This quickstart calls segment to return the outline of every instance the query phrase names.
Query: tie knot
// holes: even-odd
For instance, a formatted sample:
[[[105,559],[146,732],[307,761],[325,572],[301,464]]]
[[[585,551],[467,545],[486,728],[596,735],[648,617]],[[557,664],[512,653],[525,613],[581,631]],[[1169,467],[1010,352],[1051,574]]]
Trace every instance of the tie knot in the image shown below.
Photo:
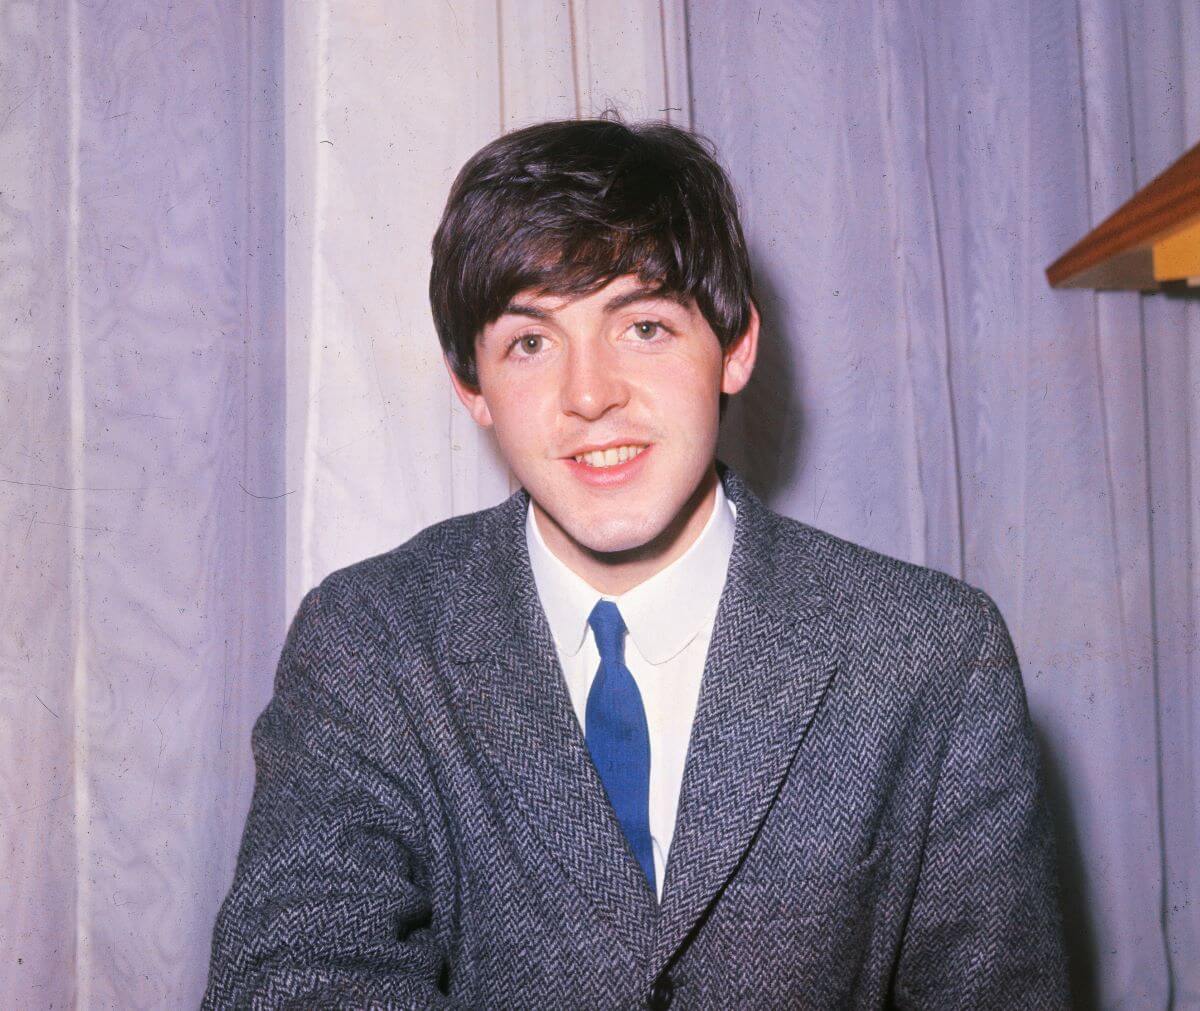
[[[614,602],[606,600],[599,600],[588,617],[588,622],[593,631],[602,662],[614,661],[623,664],[623,637],[626,627],[619,610]]]

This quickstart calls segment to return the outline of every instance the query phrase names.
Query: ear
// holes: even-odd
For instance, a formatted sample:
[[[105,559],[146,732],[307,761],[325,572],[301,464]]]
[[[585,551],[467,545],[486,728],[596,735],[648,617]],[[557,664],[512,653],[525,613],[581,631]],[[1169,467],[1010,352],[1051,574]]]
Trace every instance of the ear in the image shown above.
[[[471,386],[458,376],[448,359],[443,355],[443,360],[449,374],[452,385],[456,394],[478,425],[484,428],[490,427],[493,423],[492,417],[481,390],[477,387]]]
[[[760,323],[760,318],[756,307],[752,302],[750,308],[750,318],[745,330],[724,350],[721,387],[721,392],[730,395],[740,392],[748,383],[756,361]]]

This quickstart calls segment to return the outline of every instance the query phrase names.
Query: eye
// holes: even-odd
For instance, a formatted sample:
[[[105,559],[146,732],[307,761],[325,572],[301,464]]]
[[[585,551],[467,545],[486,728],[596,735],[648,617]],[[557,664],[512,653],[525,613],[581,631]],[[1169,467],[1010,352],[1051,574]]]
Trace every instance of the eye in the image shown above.
[[[516,348],[523,356],[531,356],[536,354],[541,350],[544,343],[544,336],[539,333],[526,333],[516,338],[513,342],[512,347]]]
[[[656,321],[650,320],[642,320],[636,322],[631,325],[630,329],[636,337],[647,341],[659,336],[666,332],[666,327],[662,324]]]

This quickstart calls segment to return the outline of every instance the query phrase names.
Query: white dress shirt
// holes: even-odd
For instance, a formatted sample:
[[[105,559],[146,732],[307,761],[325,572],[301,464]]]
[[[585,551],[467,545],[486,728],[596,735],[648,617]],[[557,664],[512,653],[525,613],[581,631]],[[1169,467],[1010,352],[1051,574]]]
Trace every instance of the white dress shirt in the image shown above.
[[[564,564],[544,543],[532,506],[527,513],[526,538],[535,584],[555,643],[571,702],[584,736],[587,698],[599,665],[599,654],[587,618],[599,598],[615,601],[627,627],[624,660],[641,694],[647,720],[650,745],[649,820],[658,897],[661,901],[668,855],[675,827],[679,795],[706,656],[734,542],[736,507],[728,500],[718,480],[712,514],[698,537],[683,555],[644,582],[618,596],[602,594]]]

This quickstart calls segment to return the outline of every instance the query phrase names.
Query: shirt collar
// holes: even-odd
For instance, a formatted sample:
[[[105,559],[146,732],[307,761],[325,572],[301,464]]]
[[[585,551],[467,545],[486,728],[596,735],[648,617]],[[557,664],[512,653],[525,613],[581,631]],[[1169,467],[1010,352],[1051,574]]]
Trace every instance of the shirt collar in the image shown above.
[[[642,583],[617,597],[600,593],[553,554],[543,539],[531,504],[526,516],[526,542],[536,586],[555,643],[566,656],[576,656],[586,640],[587,619],[598,599],[615,600],[639,653],[651,664],[662,664],[683,650],[709,623],[716,611],[724,585],[734,541],[736,509],[718,480],[711,514],[703,530],[683,555]]]

